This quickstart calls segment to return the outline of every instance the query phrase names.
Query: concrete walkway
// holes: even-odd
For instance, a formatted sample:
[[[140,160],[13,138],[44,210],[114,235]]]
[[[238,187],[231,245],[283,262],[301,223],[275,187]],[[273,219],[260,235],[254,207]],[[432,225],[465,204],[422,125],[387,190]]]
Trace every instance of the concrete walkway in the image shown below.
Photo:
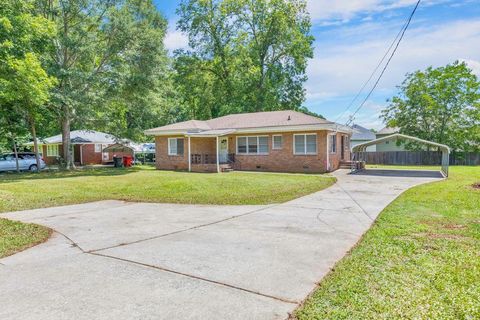
[[[385,206],[405,190],[419,184],[440,179],[435,177],[392,176],[375,174],[347,175],[347,171],[341,170],[335,173],[339,182],[327,189],[283,204],[267,206],[217,206],[132,203],[118,201],[106,201],[77,205],[10,213],[1,216],[52,227],[56,232],[48,242],[15,255],[0,260],[0,319],[243,319],[285,319],[357,241]]]

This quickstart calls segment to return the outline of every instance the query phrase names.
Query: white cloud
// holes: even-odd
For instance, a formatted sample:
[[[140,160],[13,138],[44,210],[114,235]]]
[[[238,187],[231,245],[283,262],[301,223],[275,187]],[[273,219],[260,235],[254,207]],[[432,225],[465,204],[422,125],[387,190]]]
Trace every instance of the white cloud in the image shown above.
[[[473,60],[469,59],[458,59],[461,61],[465,62],[470,69],[472,69],[473,73],[480,77],[480,61]]]
[[[385,32],[385,26],[379,24],[375,26],[369,24],[368,28],[363,29],[371,35],[362,34],[362,27],[352,27],[358,31],[357,38],[368,40],[352,43],[350,38],[340,40],[336,43],[330,43],[323,45],[319,42],[315,51],[315,58],[309,62],[308,73],[307,92],[310,98],[321,92],[323,96],[355,94],[376,66],[397,31],[393,29],[389,32]],[[395,86],[400,84],[406,73],[432,66],[440,66],[461,59],[466,60],[471,68],[478,72],[480,57],[480,20],[465,20],[443,25],[431,26],[427,28],[419,27],[408,31],[404,39],[379,85],[377,92],[382,90],[387,93],[395,90]],[[380,35],[372,39],[371,34]],[[346,29],[344,33],[350,33]]]
[[[312,20],[316,21],[323,20],[336,20],[340,22],[347,22],[359,14],[370,13],[376,13],[406,7],[413,7],[418,0],[334,0],[307,0],[307,9],[311,16]],[[451,0],[424,0],[421,4],[422,7],[428,6],[440,3],[451,2]]]
[[[353,97],[367,79],[377,64],[400,27],[393,24],[387,25],[379,23],[365,23],[365,24],[347,27],[341,27],[329,32],[335,34],[329,34],[324,41],[316,41],[315,58],[310,61],[307,71],[309,79],[306,85],[307,93],[306,105],[318,110],[333,120],[347,107]],[[466,61],[469,66],[475,73],[480,75],[480,19],[460,20],[441,24],[423,23],[419,26],[410,28],[405,37],[384,76],[380,82],[371,99],[378,104],[372,105],[366,104],[356,118],[356,123],[375,128],[382,126],[381,122],[378,118],[378,110],[383,108],[386,97],[390,97],[397,92],[396,86],[402,83],[406,73],[431,66],[438,67],[459,60]],[[347,121],[349,115],[361,102],[373,83],[369,83],[361,96],[339,122]]]
[[[165,47],[169,50],[172,51],[176,49],[183,49],[188,47],[188,36],[179,31],[175,29],[176,22],[174,21],[170,21],[169,26],[164,42]]]

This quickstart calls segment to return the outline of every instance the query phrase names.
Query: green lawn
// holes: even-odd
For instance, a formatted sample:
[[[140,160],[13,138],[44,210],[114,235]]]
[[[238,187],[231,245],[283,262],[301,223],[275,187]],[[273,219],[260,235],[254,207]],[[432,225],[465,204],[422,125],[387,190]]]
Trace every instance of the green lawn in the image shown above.
[[[296,313],[297,318],[301,320],[308,319],[480,319],[480,190],[472,187],[473,183],[480,182],[480,167],[451,167],[451,174],[448,180],[415,187],[406,192],[384,210],[373,227],[369,230],[352,252],[338,263],[333,270],[321,283],[319,287]]]
[[[0,175],[0,212],[64,205],[109,199],[150,202],[202,204],[267,204],[284,202],[325,188],[334,183],[334,178],[323,175],[267,174],[234,172],[222,174],[209,174],[153,170],[150,166],[127,169],[118,169],[110,168],[102,169],[80,170],[69,172],[45,172],[38,174],[10,174]]]
[[[44,241],[50,236],[51,230],[42,226],[11,221],[9,220],[0,218],[0,258],[10,255],[14,253],[28,248]]]
[[[129,169],[102,169],[80,170],[69,172],[44,172],[37,174],[0,174],[0,213],[4,212],[64,205],[109,199],[133,201],[175,203],[218,204],[266,204],[283,202],[326,188],[335,182],[333,177],[318,175],[245,173],[237,172],[225,174],[203,174],[154,170],[150,167],[138,167]],[[0,257],[11,254],[43,241],[50,235],[50,230],[41,226],[21,223],[0,219]]]

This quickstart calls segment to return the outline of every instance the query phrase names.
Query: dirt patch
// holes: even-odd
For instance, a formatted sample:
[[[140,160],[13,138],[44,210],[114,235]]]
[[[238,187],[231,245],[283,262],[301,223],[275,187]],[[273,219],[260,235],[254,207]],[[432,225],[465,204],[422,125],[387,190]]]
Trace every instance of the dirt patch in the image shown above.
[[[465,229],[467,228],[467,226],[458,224],[444,224],[443,227],[450,230],[454,230]]]
[[[428,232],[430,233],[418,233],[414,234],[414,236],[421,237],[425,237],[431,239],[450,239],[454,240],[459,239],[466,239],[467,237],[461,235],[451,234],[446,234],[434,233]]]
[[[480,182],[476,182],[478,183],[475,183],[471,186],[475,189],[480,190]]]

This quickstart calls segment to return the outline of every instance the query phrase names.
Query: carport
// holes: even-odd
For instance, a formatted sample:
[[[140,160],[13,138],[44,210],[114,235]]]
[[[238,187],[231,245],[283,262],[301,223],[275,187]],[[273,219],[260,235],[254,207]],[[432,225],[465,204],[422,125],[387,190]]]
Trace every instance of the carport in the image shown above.
[[[446,145],[422,139],[415,137],[397,133],[391,135],[370,141],[357,145],[352,149],[353,153],[359,153],[360,155],[359,159],[353,159],[356,160],[361,160],[362,154],[366,152],[367,147],[381,143],[387,141],[398,140],[398,139],[414,141],[415,142],[426,145],[436,147],[442,152],[441,163],[441,172],[444,177],[448,177],[449,167],[449,160],[450,148]]]

